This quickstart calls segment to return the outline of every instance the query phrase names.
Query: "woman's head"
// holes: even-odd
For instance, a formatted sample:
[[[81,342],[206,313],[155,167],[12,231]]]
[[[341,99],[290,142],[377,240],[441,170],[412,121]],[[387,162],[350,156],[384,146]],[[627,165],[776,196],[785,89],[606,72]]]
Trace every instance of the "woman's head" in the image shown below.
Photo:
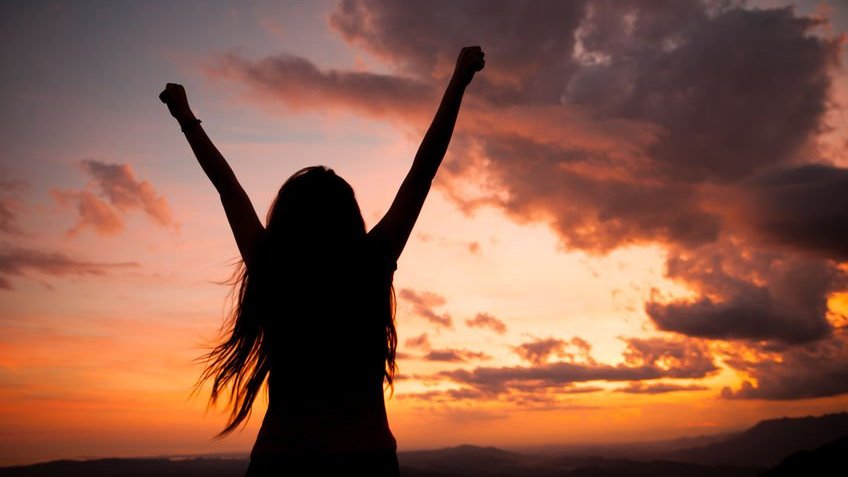
[[[331,169],[324,166],[312,166],[297,171],[282,185],[268,213],[266,225],[270,245],[288,247],[295,251],[303,251],[304,247],[310,248],[327,247],[332,249],[356,242],[364,237],[366,233],[364,221],[352,187]]]

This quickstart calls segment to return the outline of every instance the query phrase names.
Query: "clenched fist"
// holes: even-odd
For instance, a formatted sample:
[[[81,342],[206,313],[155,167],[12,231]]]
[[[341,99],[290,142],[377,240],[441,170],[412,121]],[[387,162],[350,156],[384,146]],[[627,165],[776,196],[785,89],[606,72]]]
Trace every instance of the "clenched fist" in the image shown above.
[[[171,115],[179,121],[192,117],[192,113],[188,103],[185,90],[182,85],[173,83],[167,83],[166,87],[159,95],[159,99],[168,106]]]
[[[475,73],[483,69],[485,65],[484,54],[480,46],[469,46],[461,49],[457,61],[454,76],[460,80],[464,86],[469,84]]]

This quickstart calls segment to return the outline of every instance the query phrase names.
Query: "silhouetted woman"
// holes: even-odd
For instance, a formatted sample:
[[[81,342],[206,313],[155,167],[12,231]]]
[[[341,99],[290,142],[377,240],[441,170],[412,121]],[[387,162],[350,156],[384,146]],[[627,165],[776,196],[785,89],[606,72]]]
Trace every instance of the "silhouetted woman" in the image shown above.
[[[249,417],[253,403],[267,375],[269,406],[252,450],[247,475],[337,475],[398,476],[397,444],[388,424],[384,401],[384,379],[394,392],[396,337],[394,310],[393,273],[448,146],[466,86],[484,66],[483,51],[477,46],[463,48],[437,113],[418,150],[410,170],[385,216],[368,232],[351,186],[331,170],[322,166],[302,168],[282,185],[271,207],[264,228],[241,185],[192,112],[182,85],[169,83],[159,97],[177,119],[199,163],[219,193],[242,258],[238,272],[237,301],[227,323],[225,339],[202,358],[207,364],[197,386],[212,378],[211,404],[229,387],[231,412],[228,424],[216,437],[226,436]]]

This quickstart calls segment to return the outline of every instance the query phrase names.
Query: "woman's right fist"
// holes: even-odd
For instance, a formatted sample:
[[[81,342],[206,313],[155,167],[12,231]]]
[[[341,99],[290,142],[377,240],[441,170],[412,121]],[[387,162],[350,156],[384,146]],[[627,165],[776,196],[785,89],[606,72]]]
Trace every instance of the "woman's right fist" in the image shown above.
[[[484,54],[480,46],[469,46],[461,49],[457,61],[454,75],[463,81],[463,85],[467,85],[471,80],[475,73],[483,69],[485,65]]]
[[[191,115],[191,111],[187,99],[184,87],[182,85],[173,83],[167,83],[165,88],[159,95],[159,99],[168,106],[170,113],[178,120]]]

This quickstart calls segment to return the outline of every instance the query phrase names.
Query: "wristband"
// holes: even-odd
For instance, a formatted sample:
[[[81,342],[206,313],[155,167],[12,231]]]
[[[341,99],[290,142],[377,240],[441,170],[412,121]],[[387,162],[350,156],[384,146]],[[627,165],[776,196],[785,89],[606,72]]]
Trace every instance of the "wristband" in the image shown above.
[[[200,124],[202,121],[199,119],[195,118],[187,121],[181,122],[180,123],[182,132],[186,132],[187,128],[196,125]]]

